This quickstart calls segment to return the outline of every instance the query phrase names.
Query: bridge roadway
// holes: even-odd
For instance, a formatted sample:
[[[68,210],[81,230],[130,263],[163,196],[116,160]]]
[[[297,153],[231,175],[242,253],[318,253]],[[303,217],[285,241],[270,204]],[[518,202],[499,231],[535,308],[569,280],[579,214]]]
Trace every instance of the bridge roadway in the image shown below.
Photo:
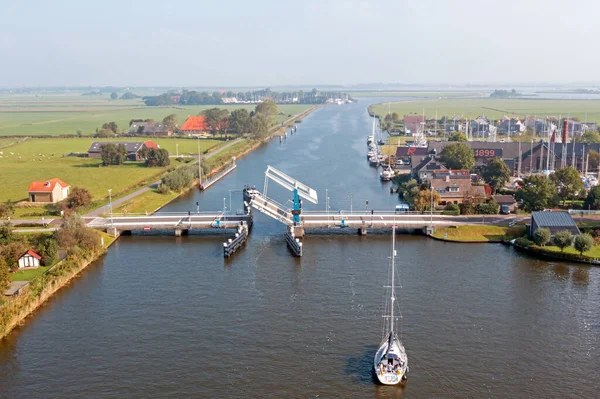
[[[88,223],[88,227],[102,230],[111,231],[116,233],[124,231],[141,230],[175,230],[176,234],[181,234],[182,231],[193,229],[209,229],[213,228],[232,229],[236,229],[243,221],[251,226],[252,220],[251,215],[227,215],[222,213],[198,213],[189,215],[188,213],[161,213],[149,216],[144,215],[136,216],[125,216],[99,217],[95,218]]]
[[[396,214],[389,212],[369,212],[367,213],[321,213],[313,213],[311,212],[303,213],[301,217],[301,224],[305,229],[340,228],[346,227],[366,229],[373,229],[390,228],[394,223],[398,228],[413,229],[422,229],[433,226],[434,228],[467,224],[483,224],[508,225],[522,219],[512,215],[480,215],[456,216],[436,214],[435,215],[414,213]]]

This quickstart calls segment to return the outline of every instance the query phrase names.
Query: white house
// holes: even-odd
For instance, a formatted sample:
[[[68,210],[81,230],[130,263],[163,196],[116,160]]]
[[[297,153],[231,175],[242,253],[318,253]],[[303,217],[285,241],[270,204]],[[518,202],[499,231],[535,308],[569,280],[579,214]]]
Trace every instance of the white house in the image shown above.
[[[19,269],[33,268],[37,268],[40,266],[41,256],[34,251],[30,249],[24,254],[20,257],[18,261]]]

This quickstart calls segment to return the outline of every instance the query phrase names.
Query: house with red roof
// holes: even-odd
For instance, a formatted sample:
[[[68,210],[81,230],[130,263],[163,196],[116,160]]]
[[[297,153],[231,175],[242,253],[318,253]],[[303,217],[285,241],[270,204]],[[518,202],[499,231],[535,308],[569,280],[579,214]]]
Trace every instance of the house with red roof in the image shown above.
[[[67,198],[70,192],[70,185],[58,178],[54,178],[46,181],[35,181],[31,182],[28,191],[29,201],[39,203],[55,203],[63,200]]]
[[[210,128],[205,118],[202,114],[197,116],[189,116],[179,130],[185,134],[199,134],[204,133],[210,130]]]
[[[18,263],[19,269],[37,268],[40,266],[41,256],[37,253],[31,249],[30,249],[19,258]]]
[[[107,144],[122,145],[124,146],[127,153],[127,159],[131,161],[142,161],[143,158],[140,152],[144,147],[148,149],[158,149],[161,147],[152,140],[148,140],[141,142],[109,142],[111,141],[103,142],[93,142],[88,150],[88,158],[100,158],[101,154],[102,146]]]

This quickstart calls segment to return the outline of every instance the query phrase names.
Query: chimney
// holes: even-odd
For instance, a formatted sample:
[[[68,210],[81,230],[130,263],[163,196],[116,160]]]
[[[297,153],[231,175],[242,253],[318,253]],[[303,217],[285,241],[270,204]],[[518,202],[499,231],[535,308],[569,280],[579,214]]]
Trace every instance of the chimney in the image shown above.
[[[450,175],[446,175],[445,181],[448,182],[450,182]]]

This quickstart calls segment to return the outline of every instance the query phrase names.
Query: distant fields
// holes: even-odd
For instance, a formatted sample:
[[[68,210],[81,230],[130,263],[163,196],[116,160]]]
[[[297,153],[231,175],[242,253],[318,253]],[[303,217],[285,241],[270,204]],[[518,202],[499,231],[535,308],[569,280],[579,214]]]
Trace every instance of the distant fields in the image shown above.
[[[93,97],[73,95],[26,95],[0,95],[0,136],[31,136],[76,134],[79,129],[83,135],[91,135],[106,122],[115,121],[120,129],[127,131],[130,119],[148,119],[161,120],[169,114],[176,114],[180,125],[191,115],[196,115],[203,110],[214,107],[225,108],[230,110],[244,108],[253,111],[255,104],[179,106],[146,107],[141,99],[131,100],[118,100],[112,101],[106,97]],[[279,108],[282,113],[274,118],[274,122],[281,122],[288,118],[288,114],[297,114],[310,107],[310,105],[280,105]]]
[[[380,91],[350,91],[349,94],[353,97],[359,98],[364,97],[404,97],[427,98],[433,98],[464,97],[469,97],[489,95],[490,92],[474,91],[404,91],[382,90]]]
[[[567,117],[576,117],[583,121],[600,121],[600,100],[565,100],[525,99],[498,99],[488,98],[466,99],[419,100],[400,102],[392,102],[389,107],[391,112],[396,112],[401,116],[411,114],[423,115],[423,109],[428,118],[436,115],[440,118],[445,115],[451,117],[455,115],[474,119],[480,115],[484,115],[489,118],[498,119],[506,115],[522,117],[529,115],[535,115],[542,118],[548,115]],[[388,111],[388,103],[382,103],[370,107],[377,115],[386,115]]]

